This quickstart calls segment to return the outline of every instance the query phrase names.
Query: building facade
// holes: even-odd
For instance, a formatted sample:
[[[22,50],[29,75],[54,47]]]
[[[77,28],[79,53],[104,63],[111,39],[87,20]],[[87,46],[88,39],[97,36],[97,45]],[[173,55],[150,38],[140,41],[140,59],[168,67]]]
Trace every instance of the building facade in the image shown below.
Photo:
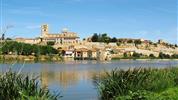
[[[32,44],[47,44],[47,42],[54,42],[56,44],[75,44],[79,43],[79,38],[77,34],[78,33],[73,32],[69,32],[67,29],[63,29],[62,32],[56,33],[51,33],[49,32],[49,28],[47,24],[43,25],[41,27],[41,36],[37,38],[16,38],[15,41],[20,42]]]
[[[73,32],[69,32],[67,29],[63,29],[61,33],[49,33],[49,28],[47,24],[46,25],[42,25],[41,28],[41,37],[43,42],[47,42],[52,41],[56,43],[57,44],[77,44],[79,42],[79,38],[77,34],[78,33]]]

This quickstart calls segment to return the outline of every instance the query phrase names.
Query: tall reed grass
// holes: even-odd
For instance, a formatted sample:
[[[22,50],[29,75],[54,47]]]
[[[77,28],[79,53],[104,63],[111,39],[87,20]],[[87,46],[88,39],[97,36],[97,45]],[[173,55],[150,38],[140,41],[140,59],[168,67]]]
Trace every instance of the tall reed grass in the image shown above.
[[[155,69],[147,68],[149,69],[143,68],[132,68],[134,69],[122,70],[115,69],[110,72],[105,72],[107,73],[103,76],[98,78],[95,77],[95,81],[97,86],[100,97],[103,100],[112,100],[117,97],[119,96],[123,96],[128,95],[131,93],[136,93],[138,94],[143,92],[141,91],[156,92],[160,92],[168,88],[174,87],[178,85],[178,68],[171,68],[159,69]],[[132,100],[136,100],[138,99],[134,99]],[[144,99],[139,99],[142,100]]]
[[[6,72],[5,72],[0,75],[0,100],[56,100],[60,98],[61,97],[59,93],[57,94],[52,94],[49,90],[48,88],[44,87],[40,87],[39,82],[37,79],[38,78],[27,76],[29,75],[24,75],[20,73],[14,72],[10,70]]]

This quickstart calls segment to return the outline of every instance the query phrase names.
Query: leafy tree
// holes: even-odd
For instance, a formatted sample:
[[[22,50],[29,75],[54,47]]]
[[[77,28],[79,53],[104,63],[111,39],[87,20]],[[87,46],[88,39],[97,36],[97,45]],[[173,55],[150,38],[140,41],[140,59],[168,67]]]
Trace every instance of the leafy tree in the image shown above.
[[[140,53],[139,53],[134,52],[132,56],[138,58],[139,58],[143,55]]]
[[[136,46],[137,45],[143,43],[139,40],[135,40],[134,42]]]
[[[150,54],[149,57],[151,58],[155,58],[154,54]]]
[[[108,43],[107,44],[110,42],[110,38],[109,37],[105,37],[104,39],[104,43]]]
[[[119,46],[122,44],[119,42],[116,43],[118,47]]]
[[[56,43],[53,41],[49,41],[48,40],[47,45],[52,46]]]
[[[93,43],[94,42],[98,42],[98,34],[96,33],[95,32],[91,39]]]
[[[133,43],[133,40],[128,40],[127,43]]]
[[[159,54],[159,58],[163,59],[164,57],[164,55],[161,51]]]
[[[5,38],[5,34],[3,32],[1,39],[4,40]]]
[[[124,58],[127,58],[128,56],[128,54],[126,52],[123,54]]]
[[[13,41],[8,41],[7,43],[6,41],[2,48],[2,50],[1,48],[2,54],[8,54],[10,52],[14,53],[18,55],[32,55],[30,54],[35,53],[35,56],[42,55],[53,54],[57,54],[58,52],[57,50],[50,46],[45,46],[35,45],[35,44],[33,45],[24,43],[20,43]]]
[[[6,40],[13,40],[10,38],[6,38]]]
[[[166,58],[170,58],[170,55],[166,54],[165,54],[162,52],[159,53],[159,58],[164,59]]]
[[[178,54],[174,54],[170,57],[173,58],[174,58],[178,59]]]
[[[115,37],[114,36],[111,40],[111,42],[117,42],[117,38]]]
[[[113,37],[114,38],[110,38],[107,34],[107,33],[100,34],[94,33],[91,39],[93,43],[94,42],[102,42],[106,43],[113,42],[117,42],[117,38]]]

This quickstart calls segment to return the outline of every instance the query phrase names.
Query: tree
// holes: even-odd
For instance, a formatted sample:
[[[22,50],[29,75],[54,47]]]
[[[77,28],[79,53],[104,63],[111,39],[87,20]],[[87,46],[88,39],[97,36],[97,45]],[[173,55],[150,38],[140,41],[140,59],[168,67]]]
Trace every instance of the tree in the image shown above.
[[[116,37],[114,37],[112,38],[107,35],[107,33],[100,34],[94,33],[92,37],[91,38],[92,42],[104,42],[104,43],[117,42],[118,41]]]
[[[135,45],[141,44],[141,41],[140,40],[136,40],[134,41]]]
[[[116,43],[118,47],[119,46],[122,44],[119,42]]]
[[[128,54],[126,52],[123,54],[124,58],[127,58],[128,56]]]
[[[151,58],[155,58],[154,54],[150,54],[149,57]]]
[[[159,58],[163,59],[164,57],[164,55],[161,51],[159,54]]]
[[[117,42],[117,38],[115,37],[114,36],[111,40],[111,42]]]
[[[13,40],[10,38],[6,38],[6,40]]]
[[[98,34],[96,33],[95,32],[91,39],[93,43],[94,42],[98,42]]]
[[[178,58],[178,54],[174,54],[170,57],[176,59]]]
[[[3,32],[1,39],[4,40],[5,38],[5,34]]]
[[[127,43],[133,43],[133,40],[128,40]]]
[[[168,58],[172,57],[168,54],[165,54],[162,52],[159,53],[159,58],[163,59]]]
[[[53,41],[49,41],[48,40],[47,45],[52,46],[56,43]]]
[[[104,43],[107,43],[107,45],[110,41],[111,40],[110,37],[104,37]]]
[[[24,43],[20,43],[13,41],[8,41],[3,45],[2,50],[2,54],[8,54],[9,52],[16,53],[19,55],[28,55],[26,56],[33,54],[31,53],[35,53],[35,56],[42,55],[53,54],[57,54],[58,52],[56,49],[50,46],[42,46],[34,44],[34,45]]]
[[[132,56],[138,58],[139,58],[143,55],[140,53],[139,53],[134,52]]]

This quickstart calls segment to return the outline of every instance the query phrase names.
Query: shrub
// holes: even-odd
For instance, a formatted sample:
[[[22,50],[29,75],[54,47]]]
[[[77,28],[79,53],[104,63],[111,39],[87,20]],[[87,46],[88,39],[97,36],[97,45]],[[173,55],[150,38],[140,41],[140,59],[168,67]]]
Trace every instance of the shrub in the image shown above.
[[[159,53],[159,58],[163,59],[168,58],[170,58],[170,55],[169,54],[165,54],[162,52]]]
[[[139,53],[134,52],[132,56],[136,58],[140,58],[142,55],[143,54]]]
[[[170,57],[173,58],[178,59],[178,54],[174,54]]]
[[[152,58],[157,58],[153,55],[155,54],[150,54],[149,57]]]
[[[122,44],[119,42],[117,42],[116,45],[119,46]]]

